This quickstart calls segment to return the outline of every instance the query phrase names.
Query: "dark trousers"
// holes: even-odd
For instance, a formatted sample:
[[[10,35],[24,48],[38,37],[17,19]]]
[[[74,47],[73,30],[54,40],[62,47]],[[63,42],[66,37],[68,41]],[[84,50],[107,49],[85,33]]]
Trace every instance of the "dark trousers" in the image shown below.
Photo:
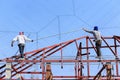
[[[24,58],[24,49],[25,45],[23,44],[18,44],[20,54],[21,58]]]
[[[102,41],[101,40],[97,40],[99,41],[96,41],[96,46],[97,52],[97,56],[101,56],[101,48],[100,50]]]

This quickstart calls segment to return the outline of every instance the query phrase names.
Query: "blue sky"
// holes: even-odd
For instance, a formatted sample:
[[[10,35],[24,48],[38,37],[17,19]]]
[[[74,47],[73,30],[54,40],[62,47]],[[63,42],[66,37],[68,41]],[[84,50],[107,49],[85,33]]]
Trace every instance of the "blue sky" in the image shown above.
[[[101,31],[102,36],[107,36],[120,35],[119,31],[120,29],[120,0],[0,0],[0,49],[0,59],[1,59],[15,55],[16,51],[18,50],[17,45],[17,43],[15,43],[13,48],[11,48],[10,44],[12,39],[21,31],[24,31],[26,35],[30,38],[34,40],[34,42],[32,43],[27,43],[26,46],[25,51],[28,52],[36,49],[41,48],[69,40],[83,36],[87,35],[91,36],[91,35],[81,30],[82,27],[93,30],[93,26],[98,26],[100,31]],[[71,32],[67,34],[62,34],[67,32]],[[52,36],[52,35],[61,34],[56,36]]]

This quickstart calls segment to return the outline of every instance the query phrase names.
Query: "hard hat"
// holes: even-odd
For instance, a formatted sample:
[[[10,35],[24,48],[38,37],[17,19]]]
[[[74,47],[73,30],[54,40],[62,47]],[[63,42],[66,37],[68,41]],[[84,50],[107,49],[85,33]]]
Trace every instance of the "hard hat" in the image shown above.
[[[94,30],[97,30],[98,32],[98,26],[94,26]]]

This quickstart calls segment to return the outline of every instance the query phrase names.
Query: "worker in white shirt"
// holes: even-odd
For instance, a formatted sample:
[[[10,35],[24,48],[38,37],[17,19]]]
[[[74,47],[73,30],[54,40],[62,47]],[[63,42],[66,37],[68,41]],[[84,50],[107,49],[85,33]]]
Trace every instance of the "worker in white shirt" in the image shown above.
[[[95,39],[95,41],[94,39],[95,43],[97,51],[97,58],[101,58],[101,49],[100,51],[102,41],[100,32],[98,31],[98,27],[96,26],[95,25],[93,30],[88,30],[84,28],[82,29],[85,31],[89,33],[93,34],[93,35]]]
[[[23,55],[24,51],[25,43],[27,41],[31,41],[32,42],[34,41],[28,38],[28,37],[24,35],[24,32],[19,32],[19,36],[18,34],[15,38],[14,37],[11,43],[11,47],[13,47],[13,43],[16,41],[18,41],[19,53],[20,51],[21,58],[24,58],[24,53]]]

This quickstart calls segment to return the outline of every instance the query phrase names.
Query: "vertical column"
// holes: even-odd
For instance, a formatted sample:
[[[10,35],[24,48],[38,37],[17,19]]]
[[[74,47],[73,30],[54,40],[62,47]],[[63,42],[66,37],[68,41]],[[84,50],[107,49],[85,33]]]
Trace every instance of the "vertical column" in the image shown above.
[[[86,44],[87,50],[86,48],[87,52],[87,60],[89,60],[89,53],[88,55],[89,51],[88,46],[88,41],[89,37],[86,37]],[[90,76],[90,64],[91,63],[87,62],[87,73],[88,71],[87,76]],[[88,78],[89,80],[89,77]]]
[[[106,66],[107,76],[107,80],[112,80],[112,71],[111,73],[112,66],[110,62],[106,63],[107,67]]]
[[[44,74],[45,71],[44,60],[45,55],[44,57],[45,53],[45,49],[42,55],[42,64],[41,62],[42,66],[42,71]],[[42,80],[44,80],[45,76],[46,75],[42,74]]]
[[[22,80],[20,74],[18,74],[16,75],[17,79],[15,80]]]
[[[11,64],[12,63],[8,62],[6,64],[6,74],[5,79],[7,80],[11,80]]]
[[[52,80],[52,74],[51,67],[51,63],[46,63],[46,80]]]

